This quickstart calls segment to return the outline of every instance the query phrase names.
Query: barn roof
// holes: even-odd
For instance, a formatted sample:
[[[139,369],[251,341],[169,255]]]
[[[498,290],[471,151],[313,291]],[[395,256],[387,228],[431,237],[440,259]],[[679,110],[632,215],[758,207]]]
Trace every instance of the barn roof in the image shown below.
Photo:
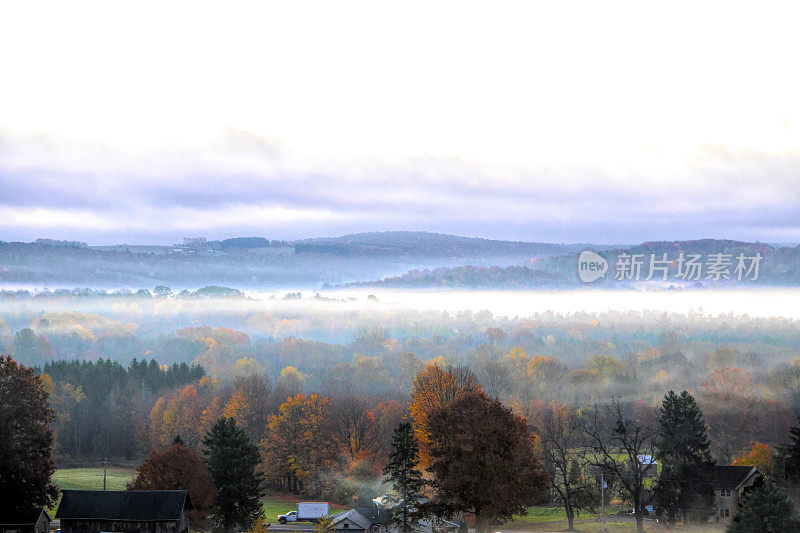
[[[44,508],[40,507],[22,511],[6,511],[0,512],[0,525],[8,526],[25,525],[31,525],[35,524],[43,512],[47,517],[47,522],[51,521],[50,516]]]
[[[372,524],[370,520],[362,515],[355,509],[353,509],[334,515],[331,524],[334,526],[346,520],[348,520],[362,529],[369,529]]]
[[[62,490],[63,496],[55,518],[66,519],[86,519],[128,521],[179,521],[183,509],[193,509],[187,491],[183,490],[118,491]]]

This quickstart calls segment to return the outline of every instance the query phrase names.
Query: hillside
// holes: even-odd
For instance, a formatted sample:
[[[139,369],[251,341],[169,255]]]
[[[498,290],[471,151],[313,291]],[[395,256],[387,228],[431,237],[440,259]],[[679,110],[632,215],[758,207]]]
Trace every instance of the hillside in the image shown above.
[[[349,235],[336,238],[295,241],[270,240],[263,237],[237,237],[220,241],[193,239],[171,246],[119,245],[96,247],[58,242],[14,243],[0,242],[0,283],[11,285],[80,286],[122,288],[139,288],[167,284],[174,288],[225,285],[247,288],[266,288],[317,287],[324,284],[340,284],[399,275],[411,269],[453,267],[465,264],[508,266],[528,262],[531,258],[568,253],[576,246],[490,240],[420,232],[387,232]]]

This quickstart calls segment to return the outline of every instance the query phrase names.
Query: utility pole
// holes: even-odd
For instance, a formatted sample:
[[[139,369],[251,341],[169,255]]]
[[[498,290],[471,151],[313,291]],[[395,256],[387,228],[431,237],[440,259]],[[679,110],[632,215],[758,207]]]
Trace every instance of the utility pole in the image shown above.
[[[106,482],[107,462],[107,458],[105,458],[104,461],[104,465],[103,484],[103,491],[106,491]]]
[[[602,530],[601,528],[602,533],[605,533],[605,526],[604,505],[604,491],[606,484],[604,481],[604,475],[601,469],[601,518]]]

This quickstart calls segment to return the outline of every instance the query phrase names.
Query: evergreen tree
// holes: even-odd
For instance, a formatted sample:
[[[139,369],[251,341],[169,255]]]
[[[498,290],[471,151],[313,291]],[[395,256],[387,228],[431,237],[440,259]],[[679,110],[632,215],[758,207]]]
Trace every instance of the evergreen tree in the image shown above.
[[[774,485],[767,481],[761,480],[745,491],[739,512],[728,531],[730,533],[745,533],[758,532],[762,533],[793,532],[800,531],[800,521],[795,516],[792,501]]]
[[[666,511],[669,519],[673,519],[680,513],[684,520],[705,518],[713,507],[713,486],[707,481],[713,478],[714,463],[710,453],[710,443],[702,411],[692,396],[684,390],[679,396],[672,391],[664,396],[660,412],[657,443],[657,457],[662,467],[661,474],[656,488],[656,502],[659,509]]]
[[[263,486],[263,476],[257,467],[260,462],[260,456],[257,446],[251,442],[245,431],[236,425],[234,418],[220,417],[203,440],[203,450],[204,462],[210,474],[217,493],[214,503],[212,517],[216,524],[227,532],[235,528],[245,531],[263,517],[261,499],[264,493]]]
[[[419,449],[414,433],[413,425],[408,421],[404,421],[395,428],[393,436],[392,447],[388,462],[383,472],[386,476],[386,481],[392,483],[395,494],[392,498],[397,505],[392,517],[394,524],[401,533],[411,533],[415,530],[424,481],[421,473],[418,469]]]
[[[795,479],[800,478],[800,418],[799,416],[796,423],[790,430],[790,442],[787,450],[786,475]]]

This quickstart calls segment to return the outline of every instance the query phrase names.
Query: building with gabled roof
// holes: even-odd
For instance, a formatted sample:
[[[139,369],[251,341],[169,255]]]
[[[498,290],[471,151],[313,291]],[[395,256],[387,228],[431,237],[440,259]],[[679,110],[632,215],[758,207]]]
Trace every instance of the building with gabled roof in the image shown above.
[[[39,507],[24,511],[4,511],[0,512],[0,533],[48,533],[52,519],[44,507]]]
[[[138,532],[147,533],[187,533],[189,526],[187,511],[193,508],[186,490],[111,491],[110,491],[64,490],[62,499],[55,517],[60,519],[62,533],[99,533],[105,531],[128,533]]]
[[[332,528],[338,533],[352,532],[357,533],[396,533],[397,529],[392,522],[392,509],[377,506],[357,508],[342,512],[332,516]],[[428,520],[420,520],[415,530],[419,533],[454,533],[459,526],[454,523],[438,519],[432,522]]]
[[[763,477],[762,473],[754,466],[727,466],[715,465],[713,475],[713,482],[715,502],[715,519],[722,524],[731,524],[739,509],[739,504],[746,489],[752,486],[755,482]]]

